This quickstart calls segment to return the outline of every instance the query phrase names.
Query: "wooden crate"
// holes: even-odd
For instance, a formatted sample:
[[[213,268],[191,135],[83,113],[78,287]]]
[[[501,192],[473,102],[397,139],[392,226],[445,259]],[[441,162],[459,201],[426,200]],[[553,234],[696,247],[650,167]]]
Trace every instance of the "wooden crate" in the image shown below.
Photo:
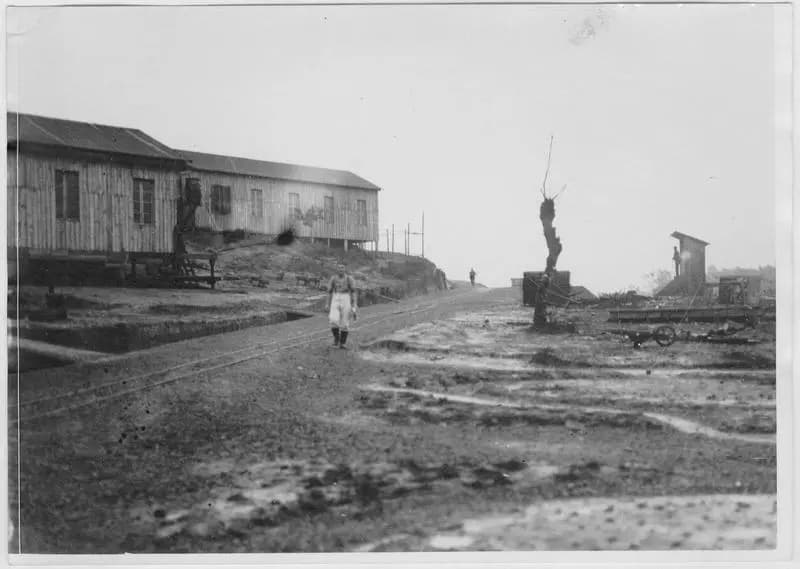
[[[569,295],[571,291],[570,284],[570,271],[556,271],[549,285],[546,300],[547,304],[558,306],[563,306],[569,303]],[[523,273],[523,281],[522,285],[523,293],[523,304],[526,306],[534,306],[536,297],[536,291],[539,283],[544,275],[543,271],[532,272],[532,271]]]

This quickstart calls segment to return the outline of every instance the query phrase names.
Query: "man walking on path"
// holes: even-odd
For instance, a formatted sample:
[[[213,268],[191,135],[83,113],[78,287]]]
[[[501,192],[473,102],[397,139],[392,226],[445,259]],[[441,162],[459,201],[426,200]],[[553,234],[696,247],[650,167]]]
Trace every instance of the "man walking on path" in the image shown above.
[[[474,269],[475,268],[471,268],[470,273],[469,271],[469,276],[471,284],[474,288],[475,283],[475,279],[476,273]]]
[[[356,318],[356,291],[353,278],[346,274],[345,265],[339,265],[337,273],[331,278],[328,288],[329,297],[326,309],[329,311],[329,318],[334,339],[334,347],[346,349],[345,345],[348,336],[350,320]]]

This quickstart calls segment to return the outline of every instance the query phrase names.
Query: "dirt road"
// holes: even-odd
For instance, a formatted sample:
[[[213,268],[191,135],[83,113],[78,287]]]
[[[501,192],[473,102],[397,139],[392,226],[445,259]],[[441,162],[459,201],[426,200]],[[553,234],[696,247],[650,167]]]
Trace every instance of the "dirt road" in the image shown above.
[[[769,548],[775,542],[774,370],[714,346],[710,355],[691,346],[636,351],[595,331],[546,337],[525,331],[513,293],[476,288],[363,309],[348,351],[331,349],[325,318],[319,317],[172,344],[102,362],[23,374],[19,395],[12,386],[10,419],[19,413],[21,500],[17,502],[17,426],[12,424],[10,446],[11,513],[21,504],[21,533],[13,537],[27,553],[358,551],[477,549],[570,549]]]

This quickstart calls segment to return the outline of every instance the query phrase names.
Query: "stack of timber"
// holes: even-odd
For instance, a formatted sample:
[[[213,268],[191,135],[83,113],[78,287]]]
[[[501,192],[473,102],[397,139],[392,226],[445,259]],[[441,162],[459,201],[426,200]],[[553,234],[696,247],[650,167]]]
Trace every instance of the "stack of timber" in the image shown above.
[[[731,305],[726,306],[655,308],[636,309],[632,308],[610,309],[608,321],[613,322],[644,322],[651,323],[674,322],[722,322],[726,321],[741,322],[751,322],[758,319],[774,317],[774,312],[764,308]]]

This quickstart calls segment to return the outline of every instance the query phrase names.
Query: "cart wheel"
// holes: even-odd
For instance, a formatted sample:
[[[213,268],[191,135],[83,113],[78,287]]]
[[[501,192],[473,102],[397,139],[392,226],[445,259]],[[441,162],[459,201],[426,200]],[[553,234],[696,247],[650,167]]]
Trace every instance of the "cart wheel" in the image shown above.
[[[661,326],[655,330],[653,335],[655,340],[660,346],[665,347],[670,345],[674,342],[676,337],[676,333],[674,329],[670,326]]]

